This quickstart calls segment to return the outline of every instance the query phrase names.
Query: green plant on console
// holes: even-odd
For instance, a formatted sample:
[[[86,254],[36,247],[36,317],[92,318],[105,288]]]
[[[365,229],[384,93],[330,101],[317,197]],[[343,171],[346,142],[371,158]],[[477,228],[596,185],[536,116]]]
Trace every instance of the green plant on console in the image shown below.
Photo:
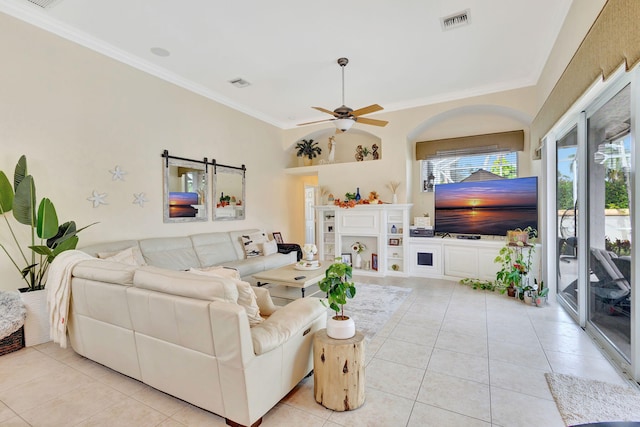
[[[18,255],[13,257],[5,245],[0,242],[0,246],[15,267],[20,273],[29,291],[44,289],[48,267],[57,255],[67,250],[75,249],[78,242],[77,233],[93,224],[78,230],[74,221],[70,221],[59,225],[56,210],[50,199],[44,197],[36,207],[36,189],[34,179],[27,171],[27,160],[23,154],[15,167],[13,187],[4,172],[0,170],[0,215],[4,218],[12,239],[15,244]],[[7,214],[12,211],[16,221],[30,227],[30,244],[21,244],[18,240]],[[29,258],[23,249],[24,245],[32,250]],[[25,267],[19,267],[18,262],[24,262]]]
[[[351,281],[352,277],[352,267],[342,262],[335,262],[328,267],[325,273],[325,277],[319,283],[319,289],[327,294],[327,300],[331,309],[336,312],[336,318],[344,319],[344,306],[347,302],[347,299],[355,298],[356,292],[355,284]],[[325,304],[324,300],[320,300]]]
[[[297,143],[295,147],[297,151],[297,157],[308,157],[309,159],[313,159],[322,153],[322,149],[317,145],[319,144],[312,139],[308,140],[303,139],[302,141]]]

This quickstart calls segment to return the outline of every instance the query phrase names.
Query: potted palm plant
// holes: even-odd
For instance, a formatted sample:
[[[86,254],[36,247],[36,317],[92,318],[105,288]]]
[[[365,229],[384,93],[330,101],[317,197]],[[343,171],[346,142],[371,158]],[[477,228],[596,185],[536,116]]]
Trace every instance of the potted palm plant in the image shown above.
[[[305,166],[311,165],[313,157],[315,158],[322,153],[322,149],[317,145],[319,144],[312,139],[306,140],[304,139],[296,144],[297,157],[303,157]]]
[[[40,337],[48,336],[48,317],[37,310],[46,310],[46,299],[45,286],[48,268],[57,255],[67,250],[75,249],[78,242],[78,234],[82,229],[78,230],[74,221],[66,222],[60,225],[54,205],[49,198],[44,198],[36,205],[36,189],[34,179],[27,171],[27,160],[23,154],[15,167],[13,186],[4,172],[0,170],[0,215],[4,219],[10,235],[8,241],[14,243],[15,249],[9,250],[5,241],[0,242],[0,247],[19,273],[24,286],[19,289],[27,309],[27,319],[25,325],[25,340],[27,345],[34,345],[49,340]],[[12,212],[16,221],[29,227],[29,242],[20,242],[8,217],[8,212]],[[42,324],[34,327],[47,330],[31,332],[31,320],[43,316],[47,322],[46,326]],[[38,308],[30,310],[30,304]],[[24,247],[31,249],[29,254]]]
[[[325,277],[319,283],[319,289],[327,294],[327,301],[331,310],[335,311],[335,316],[330,317],[327,322],[327,335],[332,338],[337,339],[347,339],[355,336],[355,323],[351,317],[344,315],[344,306],[347,302],[347,299],[352,299],[356,293],[356,289],[352,280],[352,267],[347,264],[341,262],[337,262],[330,265],[325,272]]]

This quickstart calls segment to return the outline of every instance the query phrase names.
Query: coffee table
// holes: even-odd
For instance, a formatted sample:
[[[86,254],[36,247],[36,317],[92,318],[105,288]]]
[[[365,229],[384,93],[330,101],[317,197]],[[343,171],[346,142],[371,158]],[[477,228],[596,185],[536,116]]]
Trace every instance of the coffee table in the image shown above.
[[[312,270],[299,270],[295,268],[296,264],[292,264],[286,266],[257,273],[252,276],[257,280],[257,286],[263,286],[267,284],[272,284],[290,287],[300,288],[302,297],[315,295],[321,291],[319,289],[308,295],[305,295],[305,290],[311,286],[317,284],[325,275],[325,269],[321,264],[318,269]]]

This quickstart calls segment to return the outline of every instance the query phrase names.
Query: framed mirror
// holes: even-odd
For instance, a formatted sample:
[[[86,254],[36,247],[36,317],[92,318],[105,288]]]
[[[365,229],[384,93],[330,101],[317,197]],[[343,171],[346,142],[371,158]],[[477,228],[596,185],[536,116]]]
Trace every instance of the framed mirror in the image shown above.
[[[206,200],[208,193],[208,169],[206,159],[202,162],[172,157],[165,151],[164,158],[164,190],[163,194],[164,200],[164,223],[203,221],[208,221],[208,204]]]
[[[241,168],[223,165],[217,165],[214,160],[213,191],[214,189],[213,198],[213,220],[241,220],[245,219],[245,173],[246,169],[244,165]]]

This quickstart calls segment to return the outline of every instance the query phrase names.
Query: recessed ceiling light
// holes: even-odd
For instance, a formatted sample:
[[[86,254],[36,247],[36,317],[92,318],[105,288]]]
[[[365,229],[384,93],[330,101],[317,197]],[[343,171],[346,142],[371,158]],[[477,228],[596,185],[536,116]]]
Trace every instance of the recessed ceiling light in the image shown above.
[[[237,79],[230,80],[229,83],[230,83],[236,87],[240,88],[244,88],[250,86],[250,83],[247,81],[241,78],[235,78]]]
[[[152,53],[158,56],[163,57],[168,57],[170,54],[171,53],[167,50],[163,48],[159,47],[152,47],[150,50]]]

